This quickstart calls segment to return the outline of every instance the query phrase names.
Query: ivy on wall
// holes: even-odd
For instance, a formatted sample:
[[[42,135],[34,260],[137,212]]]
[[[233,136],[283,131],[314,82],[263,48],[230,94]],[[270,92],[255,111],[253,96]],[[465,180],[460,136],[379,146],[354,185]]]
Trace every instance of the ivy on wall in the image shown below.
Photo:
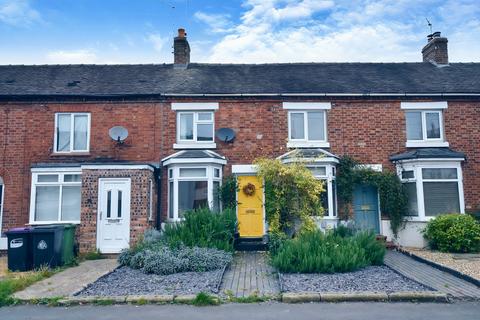
[[[338,173],[336,178],[337,188],[337,196],[344,206],[345,214],[348,217],[353,198],[353,191],[356,185],[365,184],[377,187],[380,198],[380,206],[383,213],[389,216],[392,231],[395,237],[396,237],[403,226],[407,209],[408,197],[401,182],[396,173],[387,170],[380,172],[374,171],[370,169],[361,167],[359,162],[349,156],[343,156],[340,160],[338,167]]]

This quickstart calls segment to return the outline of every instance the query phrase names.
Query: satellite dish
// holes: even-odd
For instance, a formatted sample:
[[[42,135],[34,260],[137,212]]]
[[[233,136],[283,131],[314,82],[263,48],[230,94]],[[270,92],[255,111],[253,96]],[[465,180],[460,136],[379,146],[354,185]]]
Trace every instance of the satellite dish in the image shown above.
[[[227,143],[229,142],[233,142],[233,139],[234,141],[236,135],[234,130],[230,128],[221,128],[216,131],[216,137],[220,140]]]
[[[115,126],[109,129],[109,135],[112,139],[113,140],[118,142],[119,143],[123,143],[124,141],[128,136],[128,130],[122,126]]]

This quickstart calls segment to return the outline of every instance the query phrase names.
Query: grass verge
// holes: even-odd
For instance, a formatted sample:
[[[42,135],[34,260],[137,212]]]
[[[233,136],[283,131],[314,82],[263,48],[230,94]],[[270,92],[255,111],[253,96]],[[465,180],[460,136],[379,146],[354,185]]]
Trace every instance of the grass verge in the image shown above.
[[[19,275],[11,273],[7,274],[6,278],[0,281],[0,307],[4,306],[18,303],[18,300],[11,296],[16,292],[22,290],[34,283],[49,277],[59,271],[59,269],[51,270],[45,267],[43,267],[38,270]]]
[[[201,292],[192,300],[191,304],[195,306],[215,306],[220,304],[219,300],[215,297],[203,292]]]

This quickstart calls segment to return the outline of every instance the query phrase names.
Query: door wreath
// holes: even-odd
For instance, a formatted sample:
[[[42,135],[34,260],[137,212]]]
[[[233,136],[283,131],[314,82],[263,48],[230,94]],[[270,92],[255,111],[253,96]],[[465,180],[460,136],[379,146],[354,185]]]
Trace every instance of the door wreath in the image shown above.
[[[256,188],[252,183],[247,183],[242,189],[244,194],[248,196],[253,196],[255,194]]]

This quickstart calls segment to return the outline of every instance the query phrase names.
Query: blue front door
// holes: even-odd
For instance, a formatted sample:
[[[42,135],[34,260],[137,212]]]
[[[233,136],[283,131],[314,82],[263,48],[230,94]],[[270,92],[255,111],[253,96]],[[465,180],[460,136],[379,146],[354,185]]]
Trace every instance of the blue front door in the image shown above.
[[[361,185],[354,188],[353,199],[354,215],[355,225],[362,230],[374,230],[377,234],[380,233],[379,222],[378,197],[378,193],[376,188],[372,186],[365,185]]]

